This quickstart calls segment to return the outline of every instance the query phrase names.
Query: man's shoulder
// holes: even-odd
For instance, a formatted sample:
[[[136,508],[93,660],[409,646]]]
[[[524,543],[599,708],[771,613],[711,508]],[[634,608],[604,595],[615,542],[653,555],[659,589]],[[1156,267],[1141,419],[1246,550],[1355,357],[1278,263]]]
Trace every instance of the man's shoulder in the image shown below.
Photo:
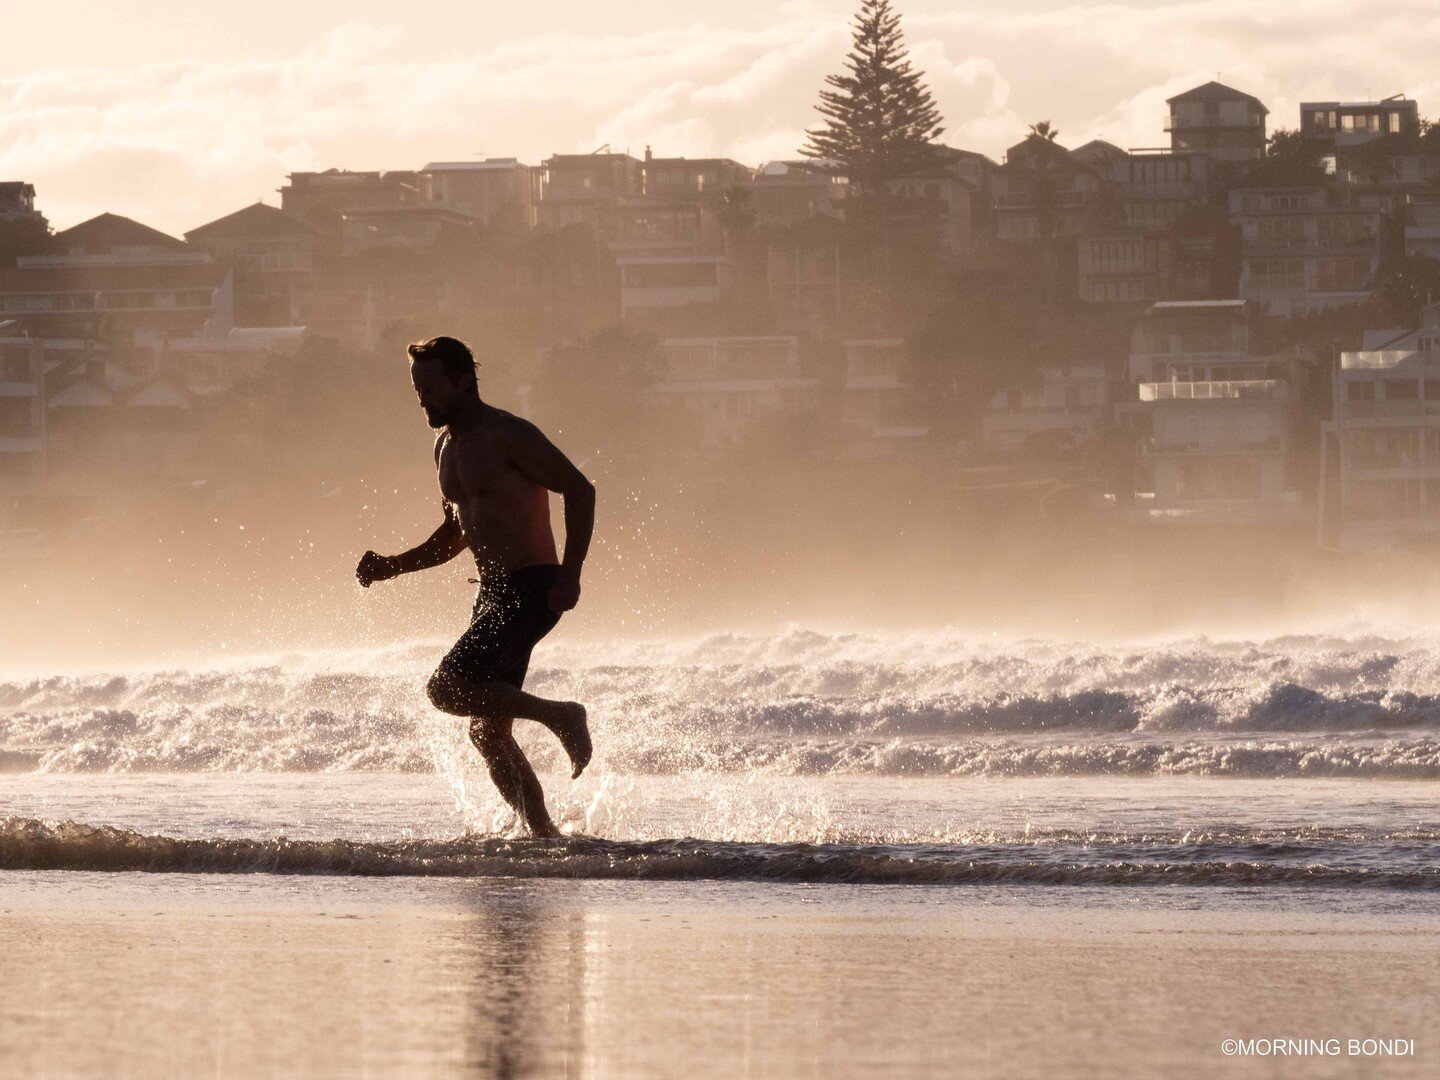
[[[496,409],[493,424],[495,433],[506,440],[519,441],[531,441],[542,434],[537,426],[529,420],[502,409]]]

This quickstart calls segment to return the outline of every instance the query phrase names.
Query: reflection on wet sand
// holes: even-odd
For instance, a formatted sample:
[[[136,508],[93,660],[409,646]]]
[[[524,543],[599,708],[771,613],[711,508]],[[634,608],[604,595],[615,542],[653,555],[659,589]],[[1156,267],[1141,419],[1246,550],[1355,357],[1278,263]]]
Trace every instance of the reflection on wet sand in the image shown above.
[[[462,902],[471,915],[455,931],[466,940],[455,955],[464,957],[468,975],[457,989],[465,1000],[464,1060],[468,1068],[500,1080],[537,1074],[583,1076],[587,1027],[587,962],[592,951],[587,933],[587,915],[570,907],[558,908],[539,891],[506,885],[497,890],[479,886],[464,890]]]
[[[1440,987],[1433,894],[1324,891],[1293,895],[1285,912],[1258,910],[1242,889],[809,886],[774,883],[441,880],[62,872],[6,874],[0,887],[0,1073],[21,1076],[584,1077],[833,1077],[910,1076],[1180,1078],[1214,1075],[1222,1038],[1301,1030],[1418,1039],[1417,1058],[1367,1061],[1368,1077],[1434,1075],[1434,1052],[1421,1038]]]

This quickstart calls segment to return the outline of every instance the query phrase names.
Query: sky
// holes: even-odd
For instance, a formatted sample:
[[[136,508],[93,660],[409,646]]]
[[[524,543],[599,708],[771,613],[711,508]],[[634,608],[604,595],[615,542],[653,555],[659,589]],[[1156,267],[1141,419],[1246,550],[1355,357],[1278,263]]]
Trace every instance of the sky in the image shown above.
[[[604,144],[639,155],[728,156],[750,165],[796,155],[825,74],[840,69],[857,0],[728,0],[726,5],[669,0],[568,0],[530,5],[461,0],[255,0],[222,6],[185,0],[47,0],[4,13],[8,49],[0,50],[0,180],[28,180],[52,224],[62,229],[108,209],[178,234],[260,199],[276,204],[286,172],[328,168],[414,169],[430,161],[513,155],[532,165],[554,152],[587,152]],[[1299,101],[1381,97],[1402,91],[1419,100],[1422,115],[1440,114],[1439,5],[1433,0],[1206,0],[1173,3],[1012,0],[1006,4],[897,0],[913,61],[925,74],[947,124],[942,141],[1000,158],[1034,120],[1050,119],[1070,147],[1099,136],[1125,147],[1164,145],[1165,98],[1214,77],[1261,98],[1271,110],[1271,128],[1297,125]]]

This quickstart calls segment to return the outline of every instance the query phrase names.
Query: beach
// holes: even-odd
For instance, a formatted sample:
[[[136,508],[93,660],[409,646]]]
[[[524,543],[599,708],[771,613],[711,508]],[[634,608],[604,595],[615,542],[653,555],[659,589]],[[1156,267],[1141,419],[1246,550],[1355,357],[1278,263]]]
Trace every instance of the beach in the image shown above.
[[[319,877],[31,873],[6,881],[0,948],[6,956],[0,1046],[12,1076],[860,1076],[1112,1077],[1261,1075],[1415,1077],[1433,1074],[1440,980],[1433,895],[1385,897],[1289,892],[1258,899],[1244,890],[806,885],[762,883],[355,879]],[[1416,1042],[1415,1057],[1228,1060],[1221,1050],[1225,1037],[1405,1036]]]
[[[565,839],[539,842],[521,836],[456,726],[425,707],[418,689],[435,645],[374,654],[300,654],[186,667],[15,675],[0,683],[6,738],[0,749],[0,1059],[7,1074],[34,1076],[980,1076],[984,1077],[1431,1076],[1437,1065],[1440,887],[1440,688],[1428,639],[1363,635],[1110,646],[798,633],[661,643],[557,644],[533,670],[537,692],[589,701],[598,754],[586,776],[571,784],[544,732],[525,730]]]

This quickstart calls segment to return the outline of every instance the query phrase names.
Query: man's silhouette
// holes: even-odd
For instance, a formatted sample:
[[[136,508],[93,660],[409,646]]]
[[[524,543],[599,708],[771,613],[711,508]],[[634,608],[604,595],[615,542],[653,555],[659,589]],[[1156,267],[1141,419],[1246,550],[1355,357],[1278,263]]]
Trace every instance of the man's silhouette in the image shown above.
[[[594,486],[532,423],[483,402],[479,395],[474,359],[468,347],[454,338],[438,337],[408,347],[412,383],[430,427],[440,430],[434,450],[445,520],[424,543],[394,557],[366,551],[356,571],[361,586],[446,563],[468,547],[477,561],[479,587],[470,626],[437,667],[426,688],[436,708],[471,719],[470,732],[499,791],[536,836],[558,836],[536,775],[512,735],[515,718],[535,720],[556,734],[570,758],[575,778],[591,759],[591,743],[583,705],[538,698],[521,690],[533,646],[579,601],[580,573],[594,527]],[[546,489],[563,495],[566,536],[563,561],[557,561]]]

